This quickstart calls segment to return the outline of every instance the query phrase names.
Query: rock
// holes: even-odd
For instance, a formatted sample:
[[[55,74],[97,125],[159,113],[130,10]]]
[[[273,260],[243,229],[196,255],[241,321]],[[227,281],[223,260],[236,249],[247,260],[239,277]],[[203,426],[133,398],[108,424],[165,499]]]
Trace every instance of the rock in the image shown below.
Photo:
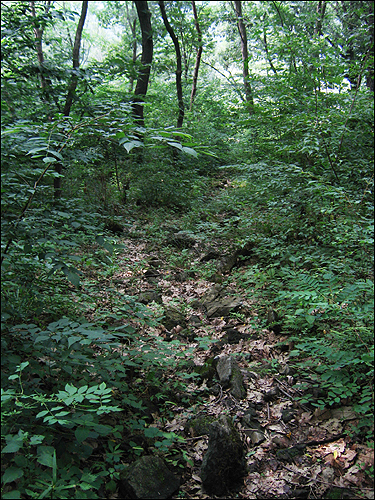
[[[194,328],[199,328],[202,324],[202,322],[198,315],[191,315],[188,321],[190,325]]]
[[[121,473],[121,478],[119,484],[119,492],[122,498],[141,499],[168,499],[177,491],[180,485],[180,481],[167,467],[161,458],[153,456],[144,456],[135,462],[126,470]]]
[[[281,332],[281,324],[277,321],[279,321],[278,313],[274,310],[273,309],[269,309],[267,313],[267,324],[269,329],[271,330],[276,334],[280,334]]]
[[[242,265],[244,257],[249,257],[253,255],[253,250],[256,245],[254,242],[247,242],[245,245],[239,248],[232,253],[228,255],[223,257],[220,262],[217,269],[219,273],[220,272],[224,274],[229,273],[234,267]]]
[[[150,267],[154,268],[158,268],[162,266],[163,264],[163,262],[159,259],[156,257],[154,257],[150,259],[149,263]]]
[[[235,253],[230,255],[225,256],[221,259],[217,268],[218,272],[225,274],[230,272],[237,262],[237,256]]]
[[[210,431],[210,424],[217,418],[213,415],[199,415],[198,417],[192,418],[188,421],[187,427],[191,436],[194,437],[205,435],[208,435]]]
[[[237,330],[234,328],[227,328],[226,330],[224,329],[226,333],[222,339],[223,342],[231,344],[238,344],[243,338],[243,340],[247,340],[251,338],[251,335],[249,334],[242,333]]]
[[[207,307],[207,314],[206,312],[208,318],[212,317],[223,317],[227,316],[232,312],[236,312],[240,308],[242,304],[241,300],[234,298],[229,297],[218,300],[212,303],[208,309]]]
[[[180,231],[178,232],[173,234],[170,240],[168,240],[167,244],[174,246],[181,249],[185,249],[190,248],[196,244],[197,240],[194,235],[188,231]]]
[[[206,314],[208,318],[213,317],[217,317],[228,316],[230,312],[235,312],[241,307],[242,303],[241,299],[230,297],[225,297],[225,288],[219,284],[215,285],[204,294],[202,298],[202,305],[206,310]]]
[[[174,307],[170,306],[169,306],[165,308],[164,316],[165,314],[164,320],[163,318],[162,323],[166,328],[167,330],[171,330],[179,324],[182,328],[186,328],[186,323],[185,316]]]
[[[279,391],[277,387],[272,387],[271,389],[264,393],[264,401],[267,402],[271,401],[277,397],[279,393]]]
[[[220,254],[216,251],[212,249],[211,249],[205,253],[200,259],[200,262],[206,262],[211,260],[216,259],[220,257]]]
[[[162,304],[162,295],[154,290],[146,290],[148,291],[141,292],[138,296],[138,301],[143,304],[148,304],[154,301],[155,302],[159,304]]]
[[[180,271],[182,272],[177,272],[173,277],[176,281],[181,282],[187,281],[191,278],[194,278],[195,276],[195,272],[193,271]]]
[[[223,356],[219,358],[217,363],[216,370],[218,374],[221,385],[225,388],[230,388],[230,393],[237,399],[242,399],[246,397],[246,391],[243,385],[243,378],[239,368],[237,364],[233,358],[229,356]]]
[[[220,496],[225,494],[245,473],[245,467],[243,447],[238,433],[228,417],[221,415],[219,419],[210,425],[208,449],[203,459],[201,470],[201,477],[203,485],[208,494],[212,494]]]

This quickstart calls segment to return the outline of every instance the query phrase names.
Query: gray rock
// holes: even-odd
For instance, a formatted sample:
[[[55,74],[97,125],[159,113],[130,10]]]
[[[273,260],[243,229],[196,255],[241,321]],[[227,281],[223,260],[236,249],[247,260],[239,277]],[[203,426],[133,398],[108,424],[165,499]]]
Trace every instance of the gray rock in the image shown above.
[[[185,316],[173,306],[168,306],[165,310],[164,314],[165,316],[163,320],[162,319],[162,324],[167,328],[165,329],[170,330],[176,326],[179,325],[184,328],[186,327],[186,323]]]
[[[200,262],[207,262],[211,260],[216,259],[220,257],[220,255],[217,251],[213,249],[209,249],[202,257],[201,255]]]
[[[191,326],[195,328],[199,328],[202,324],[202,322],[198,315],[191,315],[188,321]]]
[[[245,473],[244,450],[239,435],[228,417],[222,415],[219,419],[210,425],[209,440],[208,449],[203,459],[201,470],[201,477],[203,485],[207,493],[220,496],[225,494]]]
[[[218,284],[216,284],[203,295],[201,304],[206,310],[207,317],[215,317],[228,316],[230,312],[234,312],[240,308],[242,304],[241,299],[225,296],[225,288]]]
[[[119,484],[119,492],[122,497],[134,499],[168,499],[177,491],[180,485],[180,481],[167,467],[161,458],[153,456],[144,456],[135,462],[125,471],[121,474],[121,478]]]
[[[149,290],[147,291],[141,292],[138,296],[138,301],[143,304],[148,304],[154,301],[155,302],[159,304],[162,304],[162,298],[161,294],[153,290]]]
[[[218,374],[221,385],[225,388],[230,387],[230,393],[237,399],[242,399],[246,397],[246,391],[243,384],[243,378],[239,368],[237,364],[233,358],[229,356],[223,356],[219,358],[217,363],[216,370]]]
[[[180,231],[176,233],[175,233],[167,243],[181,249],[185,249],[190,248],[196,244],[197,240],[194,235],[187,231]]]

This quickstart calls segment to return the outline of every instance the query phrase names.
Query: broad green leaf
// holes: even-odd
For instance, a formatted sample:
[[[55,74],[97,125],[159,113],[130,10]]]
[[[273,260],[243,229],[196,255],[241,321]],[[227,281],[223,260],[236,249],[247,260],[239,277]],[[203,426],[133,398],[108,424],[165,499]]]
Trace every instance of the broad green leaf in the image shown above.
[[[126,150],[129,154],[131,150],[135,148],[142,147],[143,145],[143,143],[139,141],[131,141],[133,142],[128,142],[123,144],[123,146]]]
[[[198,154],[194,149],[187,147],[183,147],[182,150],[184,152],[195,157],[196,158],[198,158]]]
[[[79,288],[80,284],[80,279],[77,273],[73,272],[71,268],[63,267],[62,270],[65,275],[70,282],[77,288]]]
[[[20,491],[16,490],[12,491],[10,491],[2,494],[2,499],[8,500],[13,499],[21,499],[21,495]]]
[[[52,468],[53,466],[53,458],[55,453],[56,453],[55,449],[51,446],[42,446],[42,445],[37,448],[37,462],[41,464],[42,465]]]
[[[81,443],[89,436],[90,432],[91,432],[89,428],[79,426],[75,431],[75,436],[78,442]]]
[[[10,483],[23,476],[23,472],[20,468],[11,466],[13,467],[8,467],[5,471],[2,477],[2,480],[4,484]]]
[[[149,428],[145,428],[144,431],[145,436],[149,438],[153,438],[157,436],[161,436],[162,434],[162,433],[158,428],[152,427],[147,427]]]
[[[167,144],[180,150],[184,149],[183,148],[183,147],[180,143],[172,142],[167,141]]]

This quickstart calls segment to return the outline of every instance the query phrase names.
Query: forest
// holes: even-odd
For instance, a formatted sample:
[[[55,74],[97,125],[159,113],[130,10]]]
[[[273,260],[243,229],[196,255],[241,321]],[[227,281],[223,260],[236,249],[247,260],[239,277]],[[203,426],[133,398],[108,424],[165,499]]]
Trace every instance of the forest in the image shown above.
[[[373,499],[374,465],[374,215],[374,6],[372,1],[230,1],[89,1],[20,0],[1,2],[1,493],[2,499],[294,498]]]

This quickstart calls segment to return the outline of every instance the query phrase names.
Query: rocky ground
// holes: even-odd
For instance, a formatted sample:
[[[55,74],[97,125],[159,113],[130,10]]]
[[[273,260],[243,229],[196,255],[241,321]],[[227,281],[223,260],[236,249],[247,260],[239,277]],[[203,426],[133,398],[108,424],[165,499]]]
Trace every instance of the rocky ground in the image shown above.
[[[373,498],[372,470],[374,461],[373,452],[352,430],[357,418],[348,401],[347,405],[322,411],[309,404],[301,404],[299,398],[307,391],[317,391],[295,369],[289,355],[293,347],[273,312],[260,307],[248,291],[240,288],[230,273],[239,262],[251,265],[251,245],[223,254],[222,249],[204,246],[191,234],[177,230],[167,243],[174,248],[173,253],[185,255],[184,266],[171,266],[166,257],[165,247],[152,244],[130,234],[123,240],[126,248],[120,270],[111,279],[111,285],[121,294],[133,296],[163,318],[156,326],[144,328],[141,334],[146,339],[161,339],[179,346],[179,357],[172,351],[167,377],[169,382],[185,373],[196,375],[185,385],[185,393],[171,393],[168,417],[164,415],[154,400],[149,402],[149,415],[152,426],[167,432],[174,432],[186,440],[176,445],[180,454],[166,464],[173,475],[167,481],[170,486],[159,498],[339,498]],[[146,498],[159,484],[146,485],[146,494],[125,481],[114,497]],[[205,279],[197,275],[195,270],[199,263],[212,261],[213,274]],[[260,315],[266,315],[268,327],[260,327]],[[140,473],[144,475],[144,465],[140,464]]]

